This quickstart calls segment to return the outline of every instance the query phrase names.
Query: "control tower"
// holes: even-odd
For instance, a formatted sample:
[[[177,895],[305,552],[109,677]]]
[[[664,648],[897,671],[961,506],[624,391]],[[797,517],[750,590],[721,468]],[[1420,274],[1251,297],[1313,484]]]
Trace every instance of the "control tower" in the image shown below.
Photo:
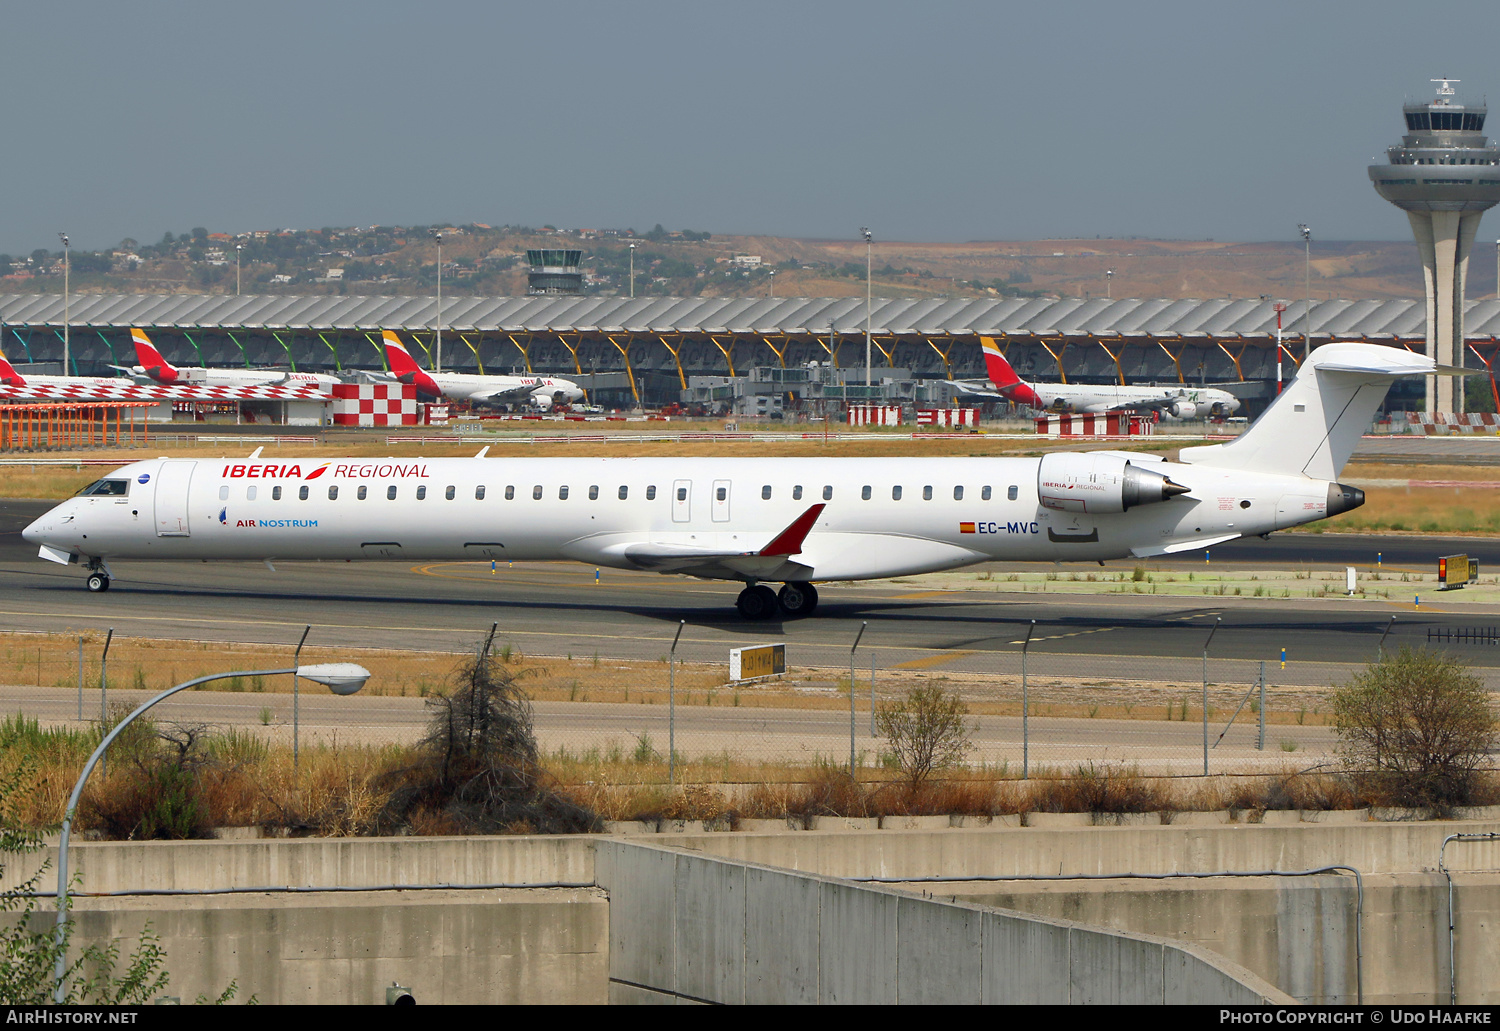
[[[1483,135],[1487,106],[1455,102],[1454,79],[1433,79],[1438,86],[1435,100],[1403,105],[1406,131],[1400,144],[1387,149],[1389,164],[1371,165],[1367,171],[1378,194],[1407,212],[1423,263],[1426,294],[1426,353],[1444,365],[1464,365],[1463,311],[1467,265],[1482,213],[1500,201],[1500,150]],[[1456,376],[1427,377],[1426,410],[1434,412],[1462,412],[1462,387],[1455,391]]]
[[[528,295],[568,294],[576,295],[583,293],[583,274],[581,268],[581,250],[569,249],[529,249],[526,253],[530,270],[528,276]]]

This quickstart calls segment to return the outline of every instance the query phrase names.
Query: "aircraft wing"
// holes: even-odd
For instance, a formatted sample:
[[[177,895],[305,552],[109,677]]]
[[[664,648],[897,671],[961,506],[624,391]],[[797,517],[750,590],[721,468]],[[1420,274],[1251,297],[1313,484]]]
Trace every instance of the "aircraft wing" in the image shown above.
[[[469,395],[469,400],[478,403],[508,404],[528,399],[537,388],[535,386],[519,385],[514,387],[500,390],[483,389]]]
[[[1164,412],[1176,401],[1182,398],[1169,397],[1171,398],[1141,399],[1121,403],[1106,409],[1106,412],[1139,411],[1149,411]]]
[[[645,542],[627,545],[623,550],[623,556],[638,567],[664,573],[676,572],[718,578],[768,578],[775,572],[778,577],[812,574],[812,567],[792,560],[791,556],[801,554],[803,542],[826,505],[819,503],[813,505],[761,549],[753,551],[721,551],[681,544]]]

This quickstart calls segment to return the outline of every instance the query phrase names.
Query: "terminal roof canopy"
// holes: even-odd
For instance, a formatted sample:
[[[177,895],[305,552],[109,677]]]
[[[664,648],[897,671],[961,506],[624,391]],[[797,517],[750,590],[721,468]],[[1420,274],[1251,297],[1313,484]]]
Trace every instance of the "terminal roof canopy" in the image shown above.
[[[1012,298],[946,299],[875,298],[870,315],[870,331],[877,336],[1137,337],[1269,340],[1275,336],[1276,318],[1272,300]],[[530,297],[455,297],[444,301],[443,328],[459,332],[519,333],[808,336],[864,334],[865,308],[862,298],[627,298],[553,295]],[[430,332],[436,328],[436,304],[432,297],[399,296],[82,294],[72,296],[68,322],[75,327],[295,332]],[[1425,308],[1419,300],[1313,301],[1311,324],[1314,337],[1417,340],[1425,337]],[[0,294],[0,322],[7,326],[61,327],[64,316],[63,297],[52,294]],[[1500,336],[1500,301],[1468,302],[1464,331],[1468,339],[1493,340]],[[1282,319],[1285,335],[1300,338],[1308,322],[1302,302],[1291,299]]]

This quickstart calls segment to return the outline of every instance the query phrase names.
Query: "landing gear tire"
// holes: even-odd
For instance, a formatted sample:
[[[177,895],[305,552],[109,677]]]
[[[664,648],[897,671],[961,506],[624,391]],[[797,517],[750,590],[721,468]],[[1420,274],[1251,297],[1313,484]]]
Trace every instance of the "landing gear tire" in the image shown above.
[[[89,592],[94,593],[102,593],[108,591],[111,583],[110,578],[100,570],[89,574],[86,581],[86,586]]]
[[[801,618],[811,615],[817,607],[818,595],[814,585],[804,582],[787,582],[778,592],[778,602],[788,618]]]
[[[772,618],[777,614],[779,607],[776,593],[764,585],[754,585],[744,589],[737,598],[736,606],[742,617],[748,620],[763,620]]]

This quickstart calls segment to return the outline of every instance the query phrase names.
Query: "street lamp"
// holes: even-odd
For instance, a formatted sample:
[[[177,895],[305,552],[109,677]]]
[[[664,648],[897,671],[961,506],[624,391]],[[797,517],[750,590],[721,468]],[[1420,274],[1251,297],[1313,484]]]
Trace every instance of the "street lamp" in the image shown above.
[[[360,690],[371,676],[369,671],[354,663],[327,663],[306,666],[275,669],[238,671],[202,676],[167,689],[140,705],[109,732],[88,759],[74,787],[67,804],[59,842],[59,870],[57,894],[57,916],[54,944],[56,950],[54,1004],[63,1004],[65,994],[64,978],[66,969],[65,940],[68,911],[68,852],[72,820],[88,777],[109,746],[129,724],[157,703],[177,693],[204,683],[225,678],[291,674],[324,684],[336,695],[350,695]]]
[[[774,277],[776,273],[776,268],[769,269],[769,297],[774,298]]]
[[[431,235],[436,239],[437,247],[437,317],[434,371],[441,372],[441,344],[442,338],[441,333],[442,325],[441,321],[442,309],[441,283],[442,257],[441,247],[442,241],[442,232],[435,230],[430,230]]]
[[[1310,250],[1311,228],[1306,224],[1299,224],[1298,229],[1305,245],[1305,300],[1304,353],[1303,360],[1307,361],[1310,351],[1311,321],[1310,314]]]
[[[241,291],[241,271],[243,244],[238,242],[235,246],[236,252],[236,295],[240,297]]]
[[[63,366],[63,375],[69,375],[70,356],[69,337],[69,282],[70,260],[70,242],[67,233],[58,233],[64,248],[65,306],[63,325],[63,341],[64,345]]]
[[[1107,288],[1107,299],[1112,299],[1112,278],[1115,273],[1115,269],[1108,269],[1105,271]]]
[[[634,295],[634,283],[633,260],[636,246],[633,242],[628,245],[629,253],[629,298],[633,299]]]
[[[867,292],[866,315],[866,371],[867,403],[870,399],[868,389],[872,386],[871,339],[871,279],[872,257],[872,232],[867,226],[860,229],[867,245]]]

